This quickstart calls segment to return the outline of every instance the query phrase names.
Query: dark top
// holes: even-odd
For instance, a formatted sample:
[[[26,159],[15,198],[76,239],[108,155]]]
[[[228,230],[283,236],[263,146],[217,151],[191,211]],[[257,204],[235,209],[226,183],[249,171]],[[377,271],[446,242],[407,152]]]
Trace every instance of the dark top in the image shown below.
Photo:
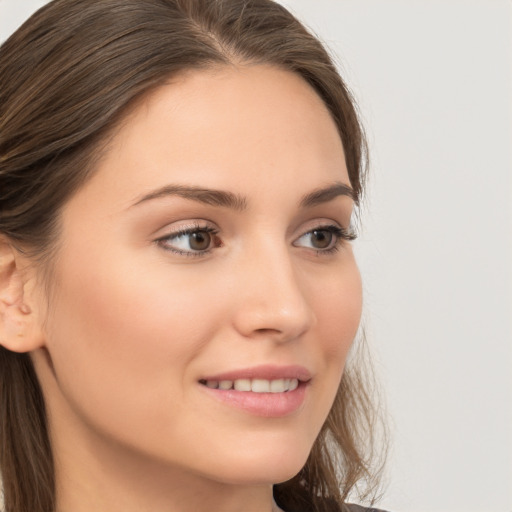
[[[346,507],[348,512],[386,512],[380,509],[370,508],[359,505],[353,504],[347,504]]]
[[[387,512],[383,510],[371,507],[367,507],[355,504],[347,504],[343,505],[343,512]],[[308,512],[310,511],[303,510],[300,512]]]
[[[338,501],[326,497],[324,500],[322,509],[331,511],[332,512],[387,512],[381,509],[355,504],[345,503],[340,505]],[[274,491],[274,499],[276,503],[283,511],[290,512],[312,512],[313,507],[307,496],[300,496],[296,494],[292,495],[294,499],[295,503],[280,503],[278,497]]]
[[[343,506],[343,512],[387,512],[383,510],[370,507],[366,507],[361,505],[353,504],[346,504],[344,505]]]

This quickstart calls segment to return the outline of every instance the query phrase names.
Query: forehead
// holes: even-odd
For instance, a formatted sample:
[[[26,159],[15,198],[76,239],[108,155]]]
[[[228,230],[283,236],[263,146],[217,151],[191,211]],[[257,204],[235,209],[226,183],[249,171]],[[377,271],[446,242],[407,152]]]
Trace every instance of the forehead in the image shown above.
[[[225,67],[184,73],[158,89],[142,101],[124,121],[113,138],[88,187],[93,186],[107,193],[113,189],[121,202],[130,201],[134,196],[169,182],[175,182],[233,189],[245,195],[272,184],[284,190],[292,183],[305,189],[317,187],[337,180],[349,184],[342,145],[336,126],[326,106],[309,84],[296,74],[269,66],[248,65],[241,67]]]

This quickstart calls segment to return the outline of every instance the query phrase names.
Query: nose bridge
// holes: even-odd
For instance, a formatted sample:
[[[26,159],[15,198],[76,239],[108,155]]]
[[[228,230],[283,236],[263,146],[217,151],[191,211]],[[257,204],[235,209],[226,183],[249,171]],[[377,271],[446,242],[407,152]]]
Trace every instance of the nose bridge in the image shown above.
[[[256,242],[252,243],[250,248],[241,256],[240,268],[242,272],[239,280],[240,287],[235,322],[238,330],[246,336],[269,335],[280,340],[287,340],[295,338],[307,331],[314,321],[313,311],[304,288],[300,281],[300,274],[294,266],[290,250],[284,240],[277,240],[270,237],[262,237]]]

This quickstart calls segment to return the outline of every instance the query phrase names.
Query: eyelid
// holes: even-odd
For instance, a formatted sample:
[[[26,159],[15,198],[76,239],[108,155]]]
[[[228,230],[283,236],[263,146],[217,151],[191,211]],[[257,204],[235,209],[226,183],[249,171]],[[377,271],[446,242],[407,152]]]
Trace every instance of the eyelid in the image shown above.
[[[185,219],[170,223],[154,232],[154,233],[151,237],[155,242],[161,239],[166,239],[174,236],[178,236],[182,234],[199,230],[208,230],[206,231],[214,230],[218,231],[218,226],[212,222],[205,219],[199,219]]]
[[[316,230],[327,230],[338,234],[348,241],[352,241],[357,239],[357,233],[352,222],[347,226],[345,226],[339,221],[327,218],[320,218],[303,224],[298,234],[295,239],[297,239],[304,235],[312,232]]]

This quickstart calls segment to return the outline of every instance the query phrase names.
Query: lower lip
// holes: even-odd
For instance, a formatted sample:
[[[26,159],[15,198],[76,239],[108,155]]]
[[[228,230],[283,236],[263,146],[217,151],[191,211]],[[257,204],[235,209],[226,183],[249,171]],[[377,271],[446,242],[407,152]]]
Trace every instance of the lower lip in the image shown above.
[[[297,411],[303,403],[305,398],[307,383],[301,382],[295,390],[281,393],[260,393],[231,390],[226,390],[214,389],[201,385],[206,393],[218,400],[253,415],[270,418],[277,418],[289,415]]]

